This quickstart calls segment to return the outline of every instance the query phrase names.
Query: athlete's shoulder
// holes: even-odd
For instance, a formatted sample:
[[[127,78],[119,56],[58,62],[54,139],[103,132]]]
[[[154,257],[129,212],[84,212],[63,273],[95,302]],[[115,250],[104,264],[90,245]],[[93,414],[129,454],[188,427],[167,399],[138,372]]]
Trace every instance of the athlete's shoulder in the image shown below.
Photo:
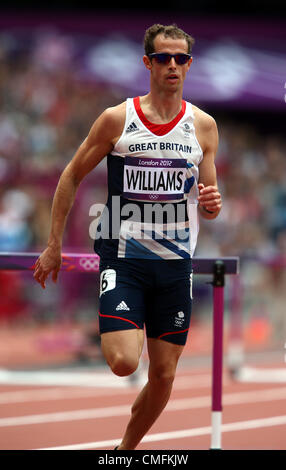
[[[106,108],[96,120],[93,125],[90,132],[90,138],[95,139],[99,137],[102,139],[106,139],[112,142],[113,145],[118,138],[121,134],[123,130],[125,122],[126,108],[126,102],[123,102],[118,105]]]
[[[212,116],[196,106],[192,105],[193,109],[194,119],[194,123],[196,135],[202,149],[203,153],[208,149],[217,148],[218,142],[218,132],[217,125],[215,120]]]
[[[125,120],[126,110],[126,101],[114,106],[106,108],[104,112],[102,113],[102,117],[106,123],[113,124],[119,123]]]
[[[192,108],[196,125],[200,127],[201,129],[205,131],[209,131],[217,129],[217,125],[215,119],[209,114],[204,111],[198,107],[192,104]]]

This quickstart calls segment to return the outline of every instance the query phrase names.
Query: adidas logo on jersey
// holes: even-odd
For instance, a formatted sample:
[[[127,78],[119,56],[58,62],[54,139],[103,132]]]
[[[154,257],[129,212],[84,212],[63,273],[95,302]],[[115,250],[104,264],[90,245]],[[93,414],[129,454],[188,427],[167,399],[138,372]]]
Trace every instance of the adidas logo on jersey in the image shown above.
[[[139,130],[136,124],[134,123],[136,122],[132,122],[127,128],[126,131],[127,133],[132,132]]]
[[[129,311],[130,309],[126,304],[124,301],[121,301],[119,305],[116,308],[117,312],[119,310],[125,310]]]

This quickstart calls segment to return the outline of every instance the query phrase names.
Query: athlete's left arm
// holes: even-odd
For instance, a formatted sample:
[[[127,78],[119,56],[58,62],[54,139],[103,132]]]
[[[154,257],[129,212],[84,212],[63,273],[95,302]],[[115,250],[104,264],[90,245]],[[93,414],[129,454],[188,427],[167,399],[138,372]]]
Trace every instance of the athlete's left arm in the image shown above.
[[[221,195],[218,188],[215,162],[215,158],[218,146],[218,132],[215,120],[209,115],[203,112],[200,114],[199,139],[203,152],[203,158],[199,166],[199,180],[198,185],[199,193],[199,197],[198,197],[200,214],[207,219],[213,219],[217,217],[222,207]]]

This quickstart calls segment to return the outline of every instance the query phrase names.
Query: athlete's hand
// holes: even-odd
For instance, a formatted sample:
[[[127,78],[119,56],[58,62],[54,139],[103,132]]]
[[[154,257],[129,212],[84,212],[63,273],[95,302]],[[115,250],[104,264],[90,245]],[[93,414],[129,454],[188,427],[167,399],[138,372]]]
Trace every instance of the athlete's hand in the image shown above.
[[[206,186],[205,188],[204,184],[200,183],[198,186],[199,191],[199,195],[198,199],[200,206],[206,210],[217,215],[217,214],[220,210],[222,206],[221,195],[216,186]]]
[[[42,288],[45,289],[45,283],[50,273],[52,272],[52,278],[53,282],[57,282],[58,275],[61,265],[62,259],[60,250],[54,249],[48,246],[39,257],[36,262],[35,265],[34,275],[34,279],[41,284]]]

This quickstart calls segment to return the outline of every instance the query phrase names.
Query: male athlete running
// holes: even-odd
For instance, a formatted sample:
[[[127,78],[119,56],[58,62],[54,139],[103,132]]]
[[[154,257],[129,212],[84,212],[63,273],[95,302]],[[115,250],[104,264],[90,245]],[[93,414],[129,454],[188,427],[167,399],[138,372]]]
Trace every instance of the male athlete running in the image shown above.
[[[169,399],[178,361],[187,339],[191,312],[191,259],[195,249],[198,231],[198,211],[205,219],[215,219],[221,210],[221,197],[218,189],[214,161],[218,143],[217,125],[212,117],[182,98],[184,81],[192,62],[191,52],[194,39],[176,26],[153,25],[145,33],[143,63],[150,72],[150,93],[128,100],[119,105],[105,110],[94,123],[87,137],[61,175],[53,200],[50,233],[47,247],[36,262],[34,277],[43,287],[50,272],[55,283],[61,264],[62,241],[65,223],[81,181],[107,154],[109,194],[105,212],[102,216],[95,242],[95,250],[101,257],[100,306],[99,317],[102,351],[111,370],[118,376],[128,376],[136,370],[142,350],[145,326],[149,359],[148,381],[133,404],[131,417],[118,450],[135,448],[163,410]],[[120,222],[117,232],[112,226],[115,204],[120,213]]]

